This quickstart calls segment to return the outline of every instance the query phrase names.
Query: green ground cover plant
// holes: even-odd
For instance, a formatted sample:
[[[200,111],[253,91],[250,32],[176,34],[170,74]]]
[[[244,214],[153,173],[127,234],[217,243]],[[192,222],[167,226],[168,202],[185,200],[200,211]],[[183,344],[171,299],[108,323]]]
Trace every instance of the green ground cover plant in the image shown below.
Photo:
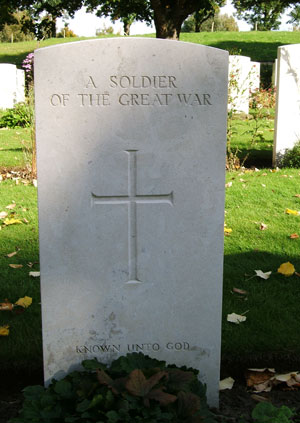
[[[47,389],[41,386],[31,386],[24,389],[25,400],[20,417],[11,421],[15,423],[30,423],[73,422],[123,423],[127,422],[156,423],[162,422],[183,423],[214,423],[213,415],[208,409],[206,402],[204,386],[199,382],[197,377],[198,371],[193,369],[179,368],[151,358],[140,353],[133,353],[113,361],[109,367],[95,360],[86,360],[82,362],[84,370],[72,372],[60,381],[53,381]]]

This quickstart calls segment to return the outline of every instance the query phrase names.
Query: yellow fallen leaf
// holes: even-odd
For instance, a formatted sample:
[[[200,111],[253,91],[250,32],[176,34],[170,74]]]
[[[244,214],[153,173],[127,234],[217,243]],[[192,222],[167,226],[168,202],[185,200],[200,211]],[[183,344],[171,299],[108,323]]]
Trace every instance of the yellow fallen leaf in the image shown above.
[[[32,298],[27,296],[24,297],[19,299],[15,304],[21,306],[25,308],[29,307],[32,303]]]
[[[231,313],[233,314],[228,314],[227,317],[227,321],[233,323],[238,324],[242,322],[246,321],[246,316],[239,315],[235,313]]]
[[[286,214],[294,215],[298,216],[300,213],[299,211],[293,210],[287,208],[285,211]]]
[[[292,276],[295,272],[295,267],[290,262],[286,262],[286,263],[281,264],[279,268],[278,269],[278,273],[280,273],[286,276]]]
[[[11,218],[7,218],[4,220],[4,224],[7,225],[18,224],[22,224],[22,221],[19,219]]]
[[[226,235],[227,233],[227,235],[231,233],[232,233],[232,229],[230,228],[224,228],[224,234]]]
[[[9,326],[7,325],[3,326],[0,326],[0,336],[8,336],[9,334]]]

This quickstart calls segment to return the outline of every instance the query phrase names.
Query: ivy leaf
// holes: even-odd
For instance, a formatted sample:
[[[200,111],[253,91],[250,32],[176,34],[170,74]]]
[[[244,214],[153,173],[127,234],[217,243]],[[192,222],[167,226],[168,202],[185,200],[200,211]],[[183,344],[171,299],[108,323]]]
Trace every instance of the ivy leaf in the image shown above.
[[[185,371],[178,369],[169,369],[168,372],[168,376],[169,376],[167,384],[168,388],[172,390],[178,390],[176,391],[184,390],[187,385],[195,379],[195,375],[193,372]]]
[[[286,263],[281,264],[279,268],[278,269],[278,273],[280,273],[284,275],[285,276],[292,276],[295,272],[295,267],[290,262],[286,262]]]
[[[19,299],[15,304],[16,305],[18,305],[24,308],[28,308],[32,303],[32,298],[27,296],[24,297]]]
[[[0,336],[8,336],[9,334],[9,325],[3,325],[5,326],[0,326]]]
[[[177,396],[167,393],[163,391],[163,388],[157,388],[159,389],[154,389],[150,391],[147,395],[147,399],[152,399],[158,401],[162,406],[166,406],[176,401],[177,400]]]
[[[113,393],[117,395],[118,394],[124,390],[124,385],[127,379],[128,378],[119,378],[115,380],[112,379],[105,371],[101,369],[97,369],[97,378],[100,384],[106,385],[107,386],[111,389]]]
[[[201,404],[200,398],[196,395],[192,393],[188,392],[186,392],[180,391],[178,395],[178,409],[180,417],[189,417],[193,416],[196,412],[200,410]]]
[[[132,395],[136,396],[145,397],[150,391],[163,377],[167,376],[167,372],[161,371],[153,375],[147,380],[143,373],[140,369],[136,369],[130,373],[128,380],[126,384],[126,388]]]

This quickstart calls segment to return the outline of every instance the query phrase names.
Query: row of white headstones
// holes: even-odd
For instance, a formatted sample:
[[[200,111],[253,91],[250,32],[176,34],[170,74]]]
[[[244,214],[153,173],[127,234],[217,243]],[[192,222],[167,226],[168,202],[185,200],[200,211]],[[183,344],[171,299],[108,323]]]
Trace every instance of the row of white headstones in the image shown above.
[[[299,117],[300,111],[300,44],[281,46],[278,50],[278,57],[275,62],[273,68],[273,85],[277,87],[277,98],[275,124],[275,131],[273,153],[273,165],[279,164],[282,157],[287,149],[292,148],[295,143],[300,140],[300,121]],[[229,57],[229,100],[228,109],[238,113],[249,114],[249,103],[250,93],[254,92],[260,88],[260,63],[251,61],[249,57],[233,55]],[[0,109],[12,108],[16,103],[25,101],[25,78],[24,71],[11,64],[0,64]]]
[[[278,56],[274,64],[273,69],[272,82],[276,89],[276,111],[274,127],[273,166],[278,165],[287,150],[292,148],[300,139],[300,44],[278,47]],[[229,56],[229,108],[235,112],[248,114],[250,93],[259,89],[260,79],[260,63],[250,61],[250,58],[242,56]]]

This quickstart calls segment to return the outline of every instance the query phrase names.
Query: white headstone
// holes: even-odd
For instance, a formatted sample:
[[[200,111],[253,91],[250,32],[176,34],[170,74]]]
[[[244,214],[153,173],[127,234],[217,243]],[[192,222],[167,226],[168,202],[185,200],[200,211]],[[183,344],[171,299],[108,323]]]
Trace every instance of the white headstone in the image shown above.
[[[279,164],[286,150],[292,148],[297,141],[300,141],[300,44],[278,47],[278,58],[276,108],[275,127],[273,153],[273,165]]]
[[[45,382],[62,376],[79,365],[83,359],[95,357],[106,363],[130,352],[140,352],[168,362],[198,368],[203,381],[208,384],[208,399],[212,404],[217,402],[218,392],[221,327],[225,151],[226,137],[228,57],[225,51],[194,44],[154,39],[117,39],[93,40],[44,48],[35,51],[35,77],[38,167],[41,277]]]
[[[275,62],[273,63],[272,70],[272,84],[275,88],[277,84],[277,71],[278,63],[278,59],[275,59]]]
[[[228,109],[236,113],[242,113],[249,114],[249,95],[250,85],[251,65],[249,57],[235,55],[231,55],[229,58],[229,100]]]
[[[24,102],[25,100],[25,74],[24,70],[20,69],[17,69],[16,72],[16,102]]]
[[[251,67],[250,72],[250,77],[249,86],[250,92],[254,93],[255,92],[259,90],[260,86],[260,62],[255,62],[251,61],[250,63]]]
[[[0,64],[0,109],[12,108],[16,101],[16,79],[17,69],[15,65],[11,64]]]

